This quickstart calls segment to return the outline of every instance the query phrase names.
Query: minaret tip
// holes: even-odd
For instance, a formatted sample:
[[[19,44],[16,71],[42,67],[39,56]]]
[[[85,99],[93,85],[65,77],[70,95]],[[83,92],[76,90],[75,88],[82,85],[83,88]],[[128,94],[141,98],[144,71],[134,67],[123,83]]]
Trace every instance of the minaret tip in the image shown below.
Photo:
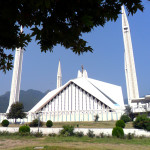
[[[61,85],[62,87],[62,76],[61,69],[60,58],[59,60],[58,68],[57,77],[57,87],[58,89]]]

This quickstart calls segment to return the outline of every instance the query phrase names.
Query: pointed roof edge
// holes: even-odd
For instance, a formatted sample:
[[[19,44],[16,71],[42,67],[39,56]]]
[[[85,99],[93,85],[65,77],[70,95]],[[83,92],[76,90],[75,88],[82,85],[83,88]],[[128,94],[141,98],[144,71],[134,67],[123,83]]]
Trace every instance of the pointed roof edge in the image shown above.
[[[38,111],[48,103],[61,92],[70,84],[73,83],[85,91],[99,100],[103,103],[108,106],[112,109],[115,109],[115,105],[110,100],[106,95],[107,94],[101,93],[101,94],[111,102],[114,106],[114,107],[110,106],[106,101],[101,100],[97,97],[93,95],[93,93],[88,91],[85,89],[84,89],[78,84],[74,81],[75,79],[71,80],[69,80],[66,84],[57,89],[54,90],[50,92],[41,99],[29,112],[36,112]],[[44,101],[45,98],[49,95],[51,94],[50,98],[48,98]],[[96,87],[92,85],[94,88]],[[40,102],[45,101],[42,103]],[[96,90],[98,90],[97,88]],[[88,83],[88,80],[87,81]]]

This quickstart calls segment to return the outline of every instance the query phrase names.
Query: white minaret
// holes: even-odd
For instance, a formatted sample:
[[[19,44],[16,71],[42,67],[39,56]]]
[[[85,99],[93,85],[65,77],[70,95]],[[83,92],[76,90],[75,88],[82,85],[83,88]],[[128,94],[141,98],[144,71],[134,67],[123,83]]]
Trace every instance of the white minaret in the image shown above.
[[[126,82],[127,90],[128,99],[128,103],[131,107],[131,100],[134,99],[139,98],[138,86],[137,82],[136,71],[135,67],[133,51],[131,38],[129,25],[128,22],[124,7],[123,5],[122,8],[122,28],[124,44],[124,49],[125,49],[124,53],[125,69]]]
[[[21,79],[22,68],[23,56],[23,49],[19,48],[16,48],[15,58],[14,63],[13,73],[12,80],[11,89],[10,96],[9,105],[7,109],[6,113],[8,113],[12,104],[16,102],[19,102],[20,89]],[[22,34],[23,30],[22,25],[20,31]]]
[[[57,79],[57,88],[61,87],[62,85],[62,77],[61,68],[60,59],[59,62],[58,66]]]

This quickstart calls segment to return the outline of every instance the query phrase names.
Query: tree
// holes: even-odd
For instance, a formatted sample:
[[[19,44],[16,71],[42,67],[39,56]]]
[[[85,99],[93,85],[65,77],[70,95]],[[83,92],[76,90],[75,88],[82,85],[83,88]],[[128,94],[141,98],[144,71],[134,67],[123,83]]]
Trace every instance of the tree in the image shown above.
[[[128,106],[125,107],[125,113],[123,113],[131,118],[131,120],[132,122],[135,117],[136,116],[133,112],[132,108],[128,105]]]
[[[53,47],[59,44],[63,46],[67,49],[70,48],[74,53],[79,54],[86,52],[93,52],[92,46],[87,46],[87,42],[82,38],[82,34],[90,32],[94,27],[103,26],[109,21],[117,21],[118,16],[121,12],[121,6],[125,5],[129,14],[135,14],[139,10],[143,11],[142,0],[81,0],[1,0],[0,3],[0,68],[4,73],[8,70],[12,69],[12,63],[13,57],[11,53],[9,54],[4,51],[11,49],[13,50],[17,47],[23,47],[27,46],[33,36],[35,36],[37,41],[41,48],[41,52],[53,51]],[[24,33],[21,34],[19,29],[21,25],[26,28],[30,29],[31,33],[30,34]]]
[[[96,122],[98,122],[99,116],[97,113],[94,117],[95,117],[94,120]]]
[[[16,123],[16,119],[20,118],[21,119],[26,118],[27,114],[26,116],[26,113],[23,112],[24,107],[22,103],[18,102],[14,103],[11,105],[11,107],[9,113],[7,114],[7,118],[10,119],[15,119],[15,125]]]

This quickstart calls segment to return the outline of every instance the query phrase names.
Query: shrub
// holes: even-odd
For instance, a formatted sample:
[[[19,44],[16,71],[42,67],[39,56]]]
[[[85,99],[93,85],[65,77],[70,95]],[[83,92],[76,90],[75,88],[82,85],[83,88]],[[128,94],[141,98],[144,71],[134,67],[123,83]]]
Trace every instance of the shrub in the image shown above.
[[[100,138],[101,137],[97,135],[96,138]]]
[[[124,132],[122,128],[120,127],[117,127],[113,128],[112,132],[112,136],[119,138],[123,138],[124,136]]]
[[[150,118],[149,120],[146,124],[146,130],[149,131],[150,131]]]
[[[32,133],[31,135],[37,137],[42,137],[43,135],[43,133],[41,132],[34,132],[36,133]]]
[[[54,137],[58,135],[54,133],[50,133],[49,135],[50,137]]]
[[[50,120],[49,119],[46,123],[47,128],[48,127],[52,127],[53,126],[53,122]]]
[[[30,127],[25,125],[21,126],[19,128],[19,133],[30,133]]]
[[[38,127],[38,119],[36,119],[31,122],[29,124],[30,127]],[[43,126],[43,122],[41,121],[39,121],[39,126],[42,127]]]
[[[96,135],[92,132],[94,131],[89,130],[87,134],[87,136],[92,138]]]
[[[101,133],[100,134],[101,139],[102,138],[106,137],[105,136],[103,132]]]
[[[93,117],[95,117],[94,120],[96,123],[98,121],[99,117],[99,115],[97,114]]]
[[[126,123],[131,121],[131,120],[129,116],[124,114],[124,115],[121,116],[120,120],[123,120],[125,124]]]
[[[11,133],[7,131],[0,131],[0,136],[8,136],[12,134],[13,133]]]
[[[1,124],[3,127],[8,127],[9,123],[9,121],[7,120],[3,120]]]
[[[134,134],[128,133],[126,136],[127,139],[133,139],[134,138]]]
[[[76,132],[75,135],[77,137],[83,137],[84,136],[83,132]]]
[[[60,131],[60,135],[67,136],[73,136],[74,134],[74,126],[69,125],[66,125],[62,127],[64,128]]]
[[[119,127],[124,128],[125,126],[125,124],[123,120],[120,120],[116,121],[116,127]]]
[[[148,118],[146,114],[141,115],[137,116],[136,120],[133,122],[133,126],[138,129],[143,129],[149,131],[150,131],[150,118]]]

